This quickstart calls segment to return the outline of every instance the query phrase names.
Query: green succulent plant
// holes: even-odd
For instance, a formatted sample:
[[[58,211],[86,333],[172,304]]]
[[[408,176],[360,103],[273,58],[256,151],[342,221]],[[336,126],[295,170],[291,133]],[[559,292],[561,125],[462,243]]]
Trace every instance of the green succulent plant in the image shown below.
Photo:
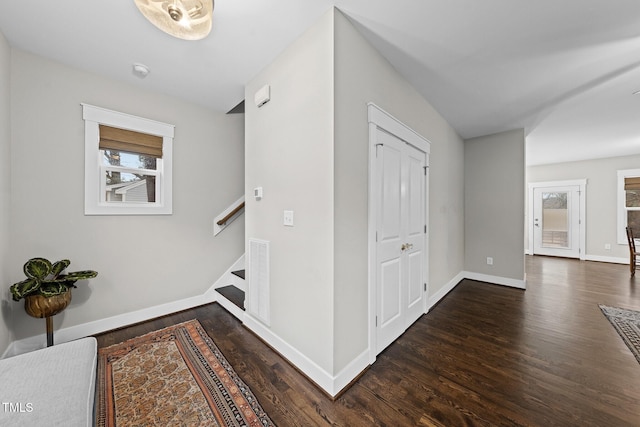
[[[12,285],[10,288],[14,302],[31,295],[41,295],[47,297],[63,294],[70,288],[75,288],[75,282],[79,280],[89,279],[97,276],[98,272],[91,270],[63,273],[70,264],[69,260],[65,259],[52,263],[48,260],[44,258],[32,258],[25,263],[23,269],[27,279]]]

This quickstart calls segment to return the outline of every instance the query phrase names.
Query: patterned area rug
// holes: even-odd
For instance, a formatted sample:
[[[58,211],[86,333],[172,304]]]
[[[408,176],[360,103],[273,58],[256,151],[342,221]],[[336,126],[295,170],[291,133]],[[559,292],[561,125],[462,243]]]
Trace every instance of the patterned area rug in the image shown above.
[[[614,327],[625,343],[634,355],[638,362],[640,363],[640,312],[636,311],[601,305],[599,306],[603,313]]]
[[[98,387],[96,397],[96,426],[258,426],[265,427],[274,425],[262,408],[251,391],[238,376],[197,320],[192,320],[98,350]]]

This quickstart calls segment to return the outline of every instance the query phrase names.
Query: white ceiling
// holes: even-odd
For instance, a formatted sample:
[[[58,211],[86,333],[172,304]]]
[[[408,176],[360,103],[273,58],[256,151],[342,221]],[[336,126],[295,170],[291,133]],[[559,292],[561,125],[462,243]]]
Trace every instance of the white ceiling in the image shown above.
[[[640,0],[334,0],[216,0],[213,30],[208,38],[194,43],[176,39],[157,30],[140,14],[132,0],[66,0],[62,2],[25,0],[4,2],[0,19],[0,30],[12,46],[73,66],[150,89],[187,99],[225,113],[242,100],[244,85],[332,6],[337,6],[465,139],[522,127],[527,133],[527,163],[536,164],[640,153],[640,97],[631,94],[640,89]],[[144,81],[131,74],[134,61],[146,64],[152,71]]]

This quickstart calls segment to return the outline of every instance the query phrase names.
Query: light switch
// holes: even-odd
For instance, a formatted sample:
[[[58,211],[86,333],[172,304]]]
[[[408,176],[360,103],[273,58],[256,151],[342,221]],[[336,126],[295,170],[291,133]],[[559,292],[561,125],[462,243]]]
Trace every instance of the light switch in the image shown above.
[[[283,213],[283,224],[286,226],[293,226],[294,224],[294,212],[290,210],[285,210]]]

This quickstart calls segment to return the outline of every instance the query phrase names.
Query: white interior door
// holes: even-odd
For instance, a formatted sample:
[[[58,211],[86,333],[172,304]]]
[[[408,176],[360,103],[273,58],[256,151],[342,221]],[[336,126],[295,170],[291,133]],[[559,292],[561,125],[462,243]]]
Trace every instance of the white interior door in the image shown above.
[[[377,354],[396,339],[416,320],[425,312],[426,291],[425,287],[426,267],[426,176],[427,154],[386,132],[377,129],[376,160],[376,186],[378,193],[376,236],[376,285],[377,307],[376,320],[377,340]]]
[[[567,186],[539,187],[533,188],[533,213],[532,217],[533,225],[533,254],[580,258],[580,224],[581,190],[579,185]]]

